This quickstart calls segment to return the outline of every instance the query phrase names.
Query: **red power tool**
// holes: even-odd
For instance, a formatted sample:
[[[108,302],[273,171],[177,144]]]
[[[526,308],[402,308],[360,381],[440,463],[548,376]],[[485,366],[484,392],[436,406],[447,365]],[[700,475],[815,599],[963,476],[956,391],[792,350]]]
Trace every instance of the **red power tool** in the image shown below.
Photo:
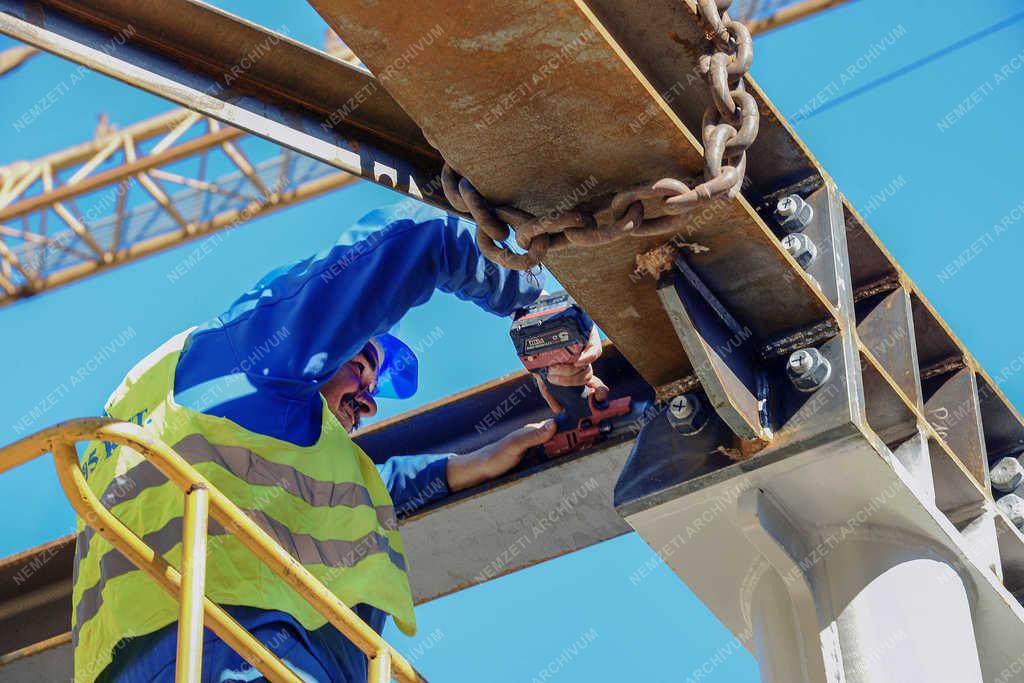
[[[556,435],[543,445],[545,456],[552,458],[588,447],[607,437],[616,427],[614,418],[630,415],[632,402],[630,396],[607,401],[597,401],[587,387],[570,387],[554,385],[547,379],[547,369],[553,365],[574,363],[587,345],[593,321],[568,294],[563,292],[543,296],[529,306],[517,312],[510,333],[518,355],[527,369],[540,375],[549,391],[564,409],[556,418],[558,429]]]

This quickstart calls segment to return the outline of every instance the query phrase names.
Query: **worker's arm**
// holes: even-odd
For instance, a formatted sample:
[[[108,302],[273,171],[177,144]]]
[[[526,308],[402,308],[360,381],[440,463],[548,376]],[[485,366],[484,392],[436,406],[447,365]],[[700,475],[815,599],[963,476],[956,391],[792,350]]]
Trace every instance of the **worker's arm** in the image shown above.
[[[450,454],[435,455],[393,456],[377,467],[381,477],[387,487],[396,511],[399,516],[409,515],[430,502],[447,496],[450,492],[446,471]]]
[[[492,443],[469,453],[436,455],[396,456],[377,466],[390,494],[398,516],[409,515],[432,501],[443,498],[450,494],[479,484],[504,474],[520,462],[526,450],[533,446],[542,444],[553,436],[556,430],[555,421],[550,419],[539,423],[525,425]]]
[[[411,308],[428,300],[436,289],[450,292],[502,317],[536,299],[542,287],[534,276],[497,267],[481,256],[470,223],[435,209],[409,202],[370,213],[355,226],[364,228],[369,236],[353,244],[340,244],[320,254],[273,271],[231,305],[227,312],[193,331],[176,371],[175,394],[182,403],[200,411],[228,418],[246,428],[297,443],[310,443],[319,433],[319,415],[308,408],[319,405],[318,389],[339,367],[360,350],[368,338],[387,330]]]
[[[272,273],[236,301],[220,319],[240,361],[280,330],[288,330],[287,342],[267,350],[248,374],[256,386],[268,386],[286,394],[307,392],[334,375],[339,366],[357,353],[371,336],[387,331],[411,308],[427,301],[436,289],[452,293],[497,315],[508,316],[517,308],[535,300],[542,288],[533,276],[495,266],[481,256],[470,223],[435,209],[408,203],[375,218],[383,229],[352,245],[342,245]]]

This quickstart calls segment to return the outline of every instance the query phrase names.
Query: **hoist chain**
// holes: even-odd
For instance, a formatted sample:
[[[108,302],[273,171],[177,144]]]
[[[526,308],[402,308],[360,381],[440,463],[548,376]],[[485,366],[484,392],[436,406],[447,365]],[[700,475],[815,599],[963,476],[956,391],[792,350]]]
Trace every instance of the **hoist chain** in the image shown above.
[[[470,214],[477,224],[477,242],[483,254],[497,264],[516,270],[527,270],[539,264],[549,249],[571,245],[594,246],[609,243],[627,236],[645,237],[678,233],[685,227],[686,215],[706,201],[723,196],[734,197],[739,193],[745,175],[747,150],[756,138],[759,125],[759,113],[756,101],[745,89],[743,77],[750,68],[753,52],[751,35],[742,22],[731,19],[727,11],[734,0],[698,0],[700,20],[706,30],[708,50],[699,60],[698,68],[710,86],[712,103],[705,111],[702,123],[702,139],[704,150],[703,182],[668,178],[635,186],[619,192],[609,201],[594,211],[585,211],[578,208],[538,216],[510,206],[491,206],[469,181],[445,163],[442,173],[442,185],[446,199],[457,212]],[[510,226],[515,229],[516,242],[526,253],[515,252],[504,243],[510,235]],[[594,215],[600,215],[608,221],[600,224]],[[656,216],[645,218],[645,211]]]

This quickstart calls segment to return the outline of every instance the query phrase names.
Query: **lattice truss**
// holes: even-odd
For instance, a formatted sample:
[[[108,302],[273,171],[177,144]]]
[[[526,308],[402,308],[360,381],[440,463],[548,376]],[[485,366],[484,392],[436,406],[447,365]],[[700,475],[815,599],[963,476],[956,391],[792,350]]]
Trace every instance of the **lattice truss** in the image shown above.
[[[101,122],[94,140],[30,162],[17,162],[0,168],[0,306],[95,272],[215,231],[232,227],[246,220],[339,187],[355,178],[334,168],[249,135],[189,110],[178,109],[118,131]]]

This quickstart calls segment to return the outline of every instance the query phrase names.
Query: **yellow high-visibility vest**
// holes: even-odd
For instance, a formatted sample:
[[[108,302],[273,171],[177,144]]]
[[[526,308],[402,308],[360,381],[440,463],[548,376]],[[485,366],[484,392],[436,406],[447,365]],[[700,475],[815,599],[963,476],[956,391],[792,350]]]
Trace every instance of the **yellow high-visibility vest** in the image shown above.
[[[316,443],[305,448],[247,430],[228,419],[203,414],[177,404],[173,398],[175,369],[189,330],[172,338],[134,367],[106,403],[107,415],[135,422],[177,451],[346,604],[367,603],[393,616],[402,632],[412,635],[416,629],[405,555],[391,498],[372,461],[350,438],[324,402],[321,433]],[[73,640],[76,680],[92,680],[100,674],[126,639],[148,634],[178,620],[178,602],[79,519],[74,571]],[[93,441],[80,460],[89,485],[115,515],[174,566],[180,569],[183,492],[133,449]],[[206,593],[215,603],[284,611],[312,631],[327,621],[212,518],[209,531]]]

